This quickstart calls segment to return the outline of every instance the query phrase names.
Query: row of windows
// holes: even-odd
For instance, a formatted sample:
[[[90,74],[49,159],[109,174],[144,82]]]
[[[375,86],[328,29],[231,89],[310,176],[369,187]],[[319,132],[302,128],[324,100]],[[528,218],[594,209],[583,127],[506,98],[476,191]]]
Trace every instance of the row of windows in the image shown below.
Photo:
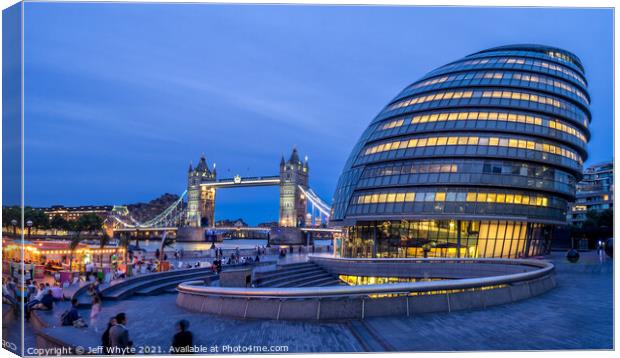
[[[427,173],[405,174],[398,174],[365,178],[360,179],[355,188],[362,189],[368,189],[388,187],[421,186],[464,185],[468,186],[473,183],[484,186],[491,187],[499,187],[529,189],[551,191],[567,195],[574,196],[575,192],[574,185],[572,185],[551,179],[543,178],[536,178],[511,174],[485,173],[476,173],[461,172],[457,173]]]
[[[518,100],[533,102],[544,104],[567,110],[572,110],[567,104],[563,102],[551,97],[515,91],[499,91],[487,90],[483,91],[479,90],[467,90],[465,91],[450,91],[440,92],[423,96],[420,96],[400,101],[388,106],[387,111],[422,103],[433,101],[468,98],[496,98]]]
[[[573,127],[565,124],[557,120],[550,120],[535,116],[503,112],[443,112],[423,115],[416,115],[406,122],[413,124],[442,121],[469,120],[494,120],[536,125],[543,126],[565,132],[576,137],[586,144],[588,140],[580,131]],[[395,120],[389,121],[380,126],[378,130],[385,130],[399,127],[405,124],[405,119],[401,118]]]
[[[582,164],[569,158],[544,152],[525,149],[495,146],[446,145],[444,146],[432,146],[386,151],[372,155],[365,155],[361,151],[355,159],[354,165],[359,166],[366,164],[392,161],[418,159],[444,158],[493,159],[502,159],[535,162],[541,164],[552,164],[564,167],[570,173],[577,176],[582,169]]]
[[[495,56],[511,57],[514,56],[518,57],[535,58],[545,60],[550,57],[561,62],[569,68],[575,71],[583,77],[584,71],[585,71],[581,63],[575,58],[572,60],[567,60],[564,58],[557,57],[550,54],[551,52],[560,53],[556,51],[540,50],[529,48],[527,49],[513,49],[509,50],[505,49],[497,49],[493,51],[486,51],[486,55],[491,54]],[[465,58],[476,58],[483,57],[481,53],[471,55]],[[563,56],[570,56],[567,54],[563,54]]]
[[[565,222],[567,213],[565,201],[552,200],[548,206],[543,206],[514,204],[501,204],[486,202],[451,202],[447,201],[441,202],[403,202],[368,204],[359,205],[353,202],[347,209],[347,217],[361,219],[384,218],[402,218],[447,217],[465,216],[470,217],[519,217],[533,219],[553,220],[559,223]]]
[[[453,202],[478,202],[540,206],[547,207],[549,200],[546,196],[541,196],[493,192],[478,192],[474,191],[466,192],[420,192],[409,191],[405,192],[394,192],[365,194],[361,194],[354,196],[352,204],[398,203],[419,201],[417,202],[442,202],[446,201]]]
[[[434,109],[470,107],[476,108],[491,107],[494,109],[498,107],[508,107],[508,110],[525,110],[537,112],[546,112],[552,115],[555,115],[562,119],[566,119],[577,124],[581,128],[587,128],[590,121],[589,116],[580,108],[574,105],[564,102],[568,109],[564,109],[537,102],[523,101],[519,99],[505,98],[481,97],[472,97],[466,98],[462,97],[457,99],[448,99],[433,101],[412,105],[394,110],[388,110],[387,107],[373,120],[376,122],[395,117],[399,114],[427,111]]]
[[[583,92],[572,86],[560,81],[544,76],[507,72],[468,72],[470,73],[455,74],[447,75],[431,79],[412,85],[409,89],[416,89],[442,83],[448,82],[468,80],[476,79],[503,80],[508,81],[512,79],[513,80],[531,83],[538,83],[555,87],[564,90],[577,96],[582,99],[585,103],[589,103],[589,101]]]
[[[430,173],[456,173],[458,170],[458,164],[449,164],[431,163],[408,165],[401,163],[397,164],[390,164],[390,165],[366,169],[361,178],[367,178],[381,176],[385,176],[407,174]]]
[[[571,63],[580,67],[581,67],[579,63],[575,62],[573,58],[561,52],[553,51],[548,51],[545,53],[551,57],[563,60],[564,61]]]
[[[557,60],[570,69],[574,70],[577,73],[583,78],[584,68],[577,60],[573,61],[568,61],[564,58],[557,57],[547,53],[547,50],[543,51],[539,51],[530,49],[524,51],[522,50],[502,50],[487,52],[487,57],[490,52],[492,56],[513,57],[519,57],[534,58],[539,59],[546,60],[550,57]],[[467,58],[476,58],[485,57],[480,54],[468,56]]]
[[[440,70],[448,69],[459,66],[493,64],[508,64],[525,65],[543,68],[562,73],[576,80],[585,87],[587,86],[584,80],[575,72],[563,66],[540,60],[512,57],[501,57],[497,58],[483,58],[459,62],[442,67]]]
[[[409,140],[395,141],[380,144],[369,147],[364,151],[364,155],[369,155],[386,151],[411,148],[433,146],[458,145],[501,146],[499,147],[519,148],[544,152],[559,155],[577,161],[580,165],[582,161],[581,157],[573,151],[554,145],[527,140],[509,138],[491,137],[463,136],[452,136],[448,137],[413,138]]]
[[[483,173],[502,174],[547,179],[569,184],[574,184],[574,177],[559,170],[544,166],[527,163],[523,163],[508,161],[451,160],[449,162],[445,161],[420,161],[412,162],[410,161],[386,164],[366,168],[361,177],[362,179],[376,177],[397,175],[443,173]]]
[[[389,221],[376,224],[369,224],[350,227],[342,245],[342,255],[346,257],[471,257],[499,257],[518,258],[543,253],[545,236],[540,224],[509,221],[477,221],[435,220],[433,221]]]

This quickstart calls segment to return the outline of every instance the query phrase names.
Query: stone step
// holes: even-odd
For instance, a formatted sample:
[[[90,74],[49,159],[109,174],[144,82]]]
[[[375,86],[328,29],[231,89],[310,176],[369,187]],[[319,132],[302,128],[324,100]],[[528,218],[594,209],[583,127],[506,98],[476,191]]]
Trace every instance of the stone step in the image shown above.
[[[154,295],[171,292],[175,292],[177,287],[179,283],[187,281],[187,280],[180,281],[176,280],[170,282],[164,282],[159,284],[153,285],[136,290],[133,294],[136,295]],[[213,274],[205,277],[203,281],[211,281],[217,278],[217,274]]]
[[[124,287],[134,287],[140,283],[148,282],[157,279],[176,276],[188,273],[203,273],[207,274],[212,272],[210,268],[192,268],[190,269],[186,269],[174,270],[163,272],[152,273],[136,276],[128,279],[122,280],[114,284],[102,287],[101,290],[102,298],[107,293],[123,290]],[[85,284],[78,289],[72,296],[74,298],[78,298],[78,307],[90,307],[92,303],[91,297],[87,293],[88,284]]]
[[[156,285],[167,283],[178,283],[195,279],[211,275],[210,271],[200,271],[198,272],[186,272],[175,275],[169,275],[159,278],[154,277],[150,280],[136,282],[129,285],[124,285],[120,287],[112,286],[109,288],[105,289],[101,292],[103,299],[112,300],[116,300],[124,298],[131,295],[136,291]]]
[[[317,279],[331,278],[331,276],[325,272],[317,272],[310,275],[305,275],[281,282],[274,284],[269,287],[296,287],[300,285],[309,281],[313,281]]]
[[[286,272],[277,274],[266,279],[262,278],[255,281],[257,285],[264,286],[269,286],[300,277],[316,274],[314,273],[324,273],[323,269],[317,268],[313,268],[308,270],[294,271]]]
[[[312,263],[307,262],[305,263],[299,264],[295,264],[279,265],[275,270],[262,272],[257,274],[258,277],[263,278],[275,273],[280,273],[293,271],[311,268],[318,267],[317,265]]]
[[[298,285],[298,287],[315,287],[332,286],[336,286],[341,285],[344,283],[341,281],[331,276],[327,276],[329,277],[324,277],[314,280]]]
[[[283,274],[303,272],[319,269],[321,269],[321,268],[315,265],[313,266],[308,266],[283,270],[278,269],[270,271],[257,274],[256,273],[257,280],[260,279],[268,279],[274,277],[280,276]]]

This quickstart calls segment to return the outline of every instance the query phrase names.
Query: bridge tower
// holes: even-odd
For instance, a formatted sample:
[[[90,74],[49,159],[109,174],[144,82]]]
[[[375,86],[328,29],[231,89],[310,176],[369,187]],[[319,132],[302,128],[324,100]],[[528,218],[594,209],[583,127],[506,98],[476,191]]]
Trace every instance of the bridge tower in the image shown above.
[[[216,178],[215,164],[212,171],[208,168],[204,154],[200,158],[198,165],[194,168],[190,165],[188,172],[188,184],[187,193],[188,197],[187,218],[187,224],[192,227],[205,227],[214,225],[215,195],[215,188],[202,187],[200,183],[209,182],[214,182]]]
[[[296,148],[294,148],[288,161],[285,162],[283,156],[280,163],[280,205],[279,224],[283,227],[297,227],[302,226],[305,220],[307,203],[306,198],[298,187],[308,188],[308,178],[309,170],[307,157],[302,164]]]

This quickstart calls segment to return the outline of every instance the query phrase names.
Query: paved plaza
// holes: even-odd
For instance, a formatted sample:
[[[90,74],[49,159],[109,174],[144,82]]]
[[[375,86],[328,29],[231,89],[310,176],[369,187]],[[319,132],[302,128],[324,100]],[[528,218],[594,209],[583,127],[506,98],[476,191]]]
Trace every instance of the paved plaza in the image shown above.
[[[516,303],[467,312],[444,313],[423,315],[412,319],[394,318],[375,318],[365,321],[372,331],[378,332],[378,338],[384,341],[387,349],[402,351],[452,351],[475,350],[539,350],[562,349],[613,349],[613,266],[611,261],[606,261],[602,265],[592,253],[582,254],[582,260],[576,264],[567,263],[562,253],[552,254],[556,268],[557,287],[546,294]]]
[[[63,304],[52,314],[40,315],[52,326],[43,332],[73,344],[86,346],[99,344],[99,338],[108,318],[119,312],[126,312],[129,320],[127,327],[136,347],[150,346],[166,354],[174,331],[174,323],[183,318],[189,320],[196,344],[207,346],[241,345],[286,346],[289,352],[352,352],[375,351],[441,351],[583,349],[613,349],[613,265],[611,260],[600,262],[595,253],[585,253],[577,264],[566,263],[563,253],[555,253],[550,257],[556,265],[557,287],[548,293],[525,301],[478,310],[447,313],[426,314],[408,318],[404,317],[373,318],[361,321],[309,322],[246,320],[238,320],[188,312],[175,305],[175,294],[147,297],[138,297],[116,302],[104,301],[103,310],[95,327],[80,329],[69,327],[56,327]],[[89,310],[81,310],[82,317],[88,317]]]

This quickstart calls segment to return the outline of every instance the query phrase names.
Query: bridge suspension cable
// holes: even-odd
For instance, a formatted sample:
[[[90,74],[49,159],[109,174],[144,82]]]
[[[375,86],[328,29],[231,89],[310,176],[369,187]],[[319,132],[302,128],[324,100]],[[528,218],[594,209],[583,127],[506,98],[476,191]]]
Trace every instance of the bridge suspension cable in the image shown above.
[[[318,209],[320,213],[324,215],[329,218],[331,211],[331,207],[320,198],[312,189],[308,188],[306,189],[301,186],[298,186],[301,191],[316,209]]]
[[[171,226],[171,224],[176,224],[181,223],[185,212],[183,207],[184,199],[187,194],[187,190],[185,190],[177,200],[156,216],[142,223],[136,220],[131,216],[128,218],[134,223],[131,224],[120,218],[116,215],[112,215],[115,221],[126,228],[149,228],[165,226]]]

